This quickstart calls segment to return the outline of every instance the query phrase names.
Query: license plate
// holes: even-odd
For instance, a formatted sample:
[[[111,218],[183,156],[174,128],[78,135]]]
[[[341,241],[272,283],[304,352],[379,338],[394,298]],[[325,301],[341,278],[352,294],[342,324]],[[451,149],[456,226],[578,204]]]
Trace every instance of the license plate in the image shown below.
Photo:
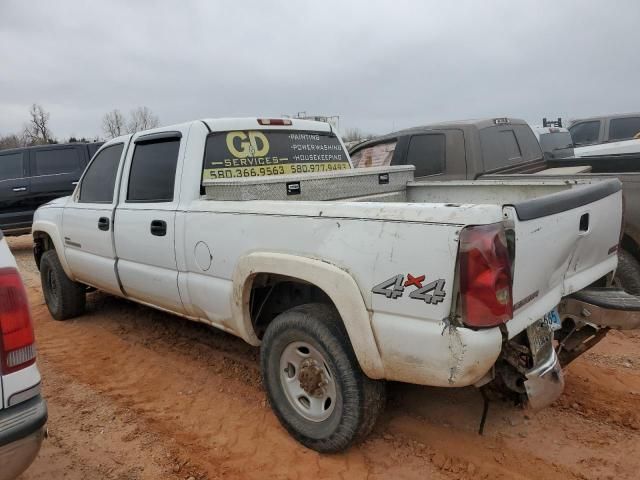
[[[538,356],[539,351],[544,353],[552,342],[553,336],[553,332],[550,326],[544,318],[527,327],[527,334],[532,355],[535,360]]]
[[[562,328],[561,321],[557,308],[551,309],[551,311],[544,315],[543,320],[549,327],[553,331],[559,330]]]

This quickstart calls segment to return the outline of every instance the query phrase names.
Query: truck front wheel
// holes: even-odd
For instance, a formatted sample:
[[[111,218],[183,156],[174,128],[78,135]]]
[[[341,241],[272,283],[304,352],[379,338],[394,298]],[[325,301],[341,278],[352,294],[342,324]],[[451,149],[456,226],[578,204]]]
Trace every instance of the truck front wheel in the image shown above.
[[[46,304],[53,318],[57,320],[63,320],[81,315],[85,311],[86,297],[86,287],[71,280],[64,271],[55,250],[51,249],[43,253],[40,263],[40,271],[42,288]]]
[[[370,379],[362,372],[338,313],[331,306],[323,304],[305,304],[291,309],[277,316],[268,327],[264,335],[261,352],[261,367],[264,384],[270,404],[281,423],[295,439],[307,447],[320,452],[339,452],[369,434],[385,404],[385,382]]]

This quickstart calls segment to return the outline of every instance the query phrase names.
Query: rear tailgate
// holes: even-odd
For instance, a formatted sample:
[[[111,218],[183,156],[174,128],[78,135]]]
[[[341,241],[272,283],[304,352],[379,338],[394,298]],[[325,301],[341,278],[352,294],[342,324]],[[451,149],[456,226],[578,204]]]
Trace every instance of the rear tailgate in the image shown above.
[[[622,198],[621,183],[616,179],[609,179],[589,185],[579,186],[563,192],[504,206],[505,217],[512,223],[515,234],[515,255],[512,296],[514,304],[514,316],[507,326],[510,338],[555,307],[563,297],[584,288],[609,273],[614,271],[617,265],[616,247],[619,241],[622,219]]]

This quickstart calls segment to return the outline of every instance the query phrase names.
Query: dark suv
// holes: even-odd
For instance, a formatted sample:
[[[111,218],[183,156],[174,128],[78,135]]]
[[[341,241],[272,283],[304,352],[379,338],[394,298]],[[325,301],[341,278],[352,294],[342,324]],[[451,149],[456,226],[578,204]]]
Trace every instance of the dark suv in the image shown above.
[[[102,144],[102,142],[94,143],[77,143],[48,145],[4,150],[0,150],[0,227],[6,235],[15,235],[30,232],[34,211],[41,205],[53,199],[71,194],[90,159]]]

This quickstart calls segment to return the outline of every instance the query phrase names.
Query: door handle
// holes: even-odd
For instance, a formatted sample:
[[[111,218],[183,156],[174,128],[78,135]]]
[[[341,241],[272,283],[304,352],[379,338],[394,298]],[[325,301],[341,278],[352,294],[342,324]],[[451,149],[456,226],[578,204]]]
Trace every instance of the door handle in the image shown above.
[[[150,231],[152,235],[157,236],[165,236],[167,232],[167,225],[165,221],[161,220],[152,220],[150,227]]]
[[[108,231],[109,229],[110,222],[108,218],[106,217],[100,217],[98,221],[98,228],[103,231]]]
[[[78,181],[74,181],[72,182],[71,182],[74,186],[78,184]]]
[[[15,192],[22,192],[27,190],[27,188],[25,187],[14,187],[12,190]]]

